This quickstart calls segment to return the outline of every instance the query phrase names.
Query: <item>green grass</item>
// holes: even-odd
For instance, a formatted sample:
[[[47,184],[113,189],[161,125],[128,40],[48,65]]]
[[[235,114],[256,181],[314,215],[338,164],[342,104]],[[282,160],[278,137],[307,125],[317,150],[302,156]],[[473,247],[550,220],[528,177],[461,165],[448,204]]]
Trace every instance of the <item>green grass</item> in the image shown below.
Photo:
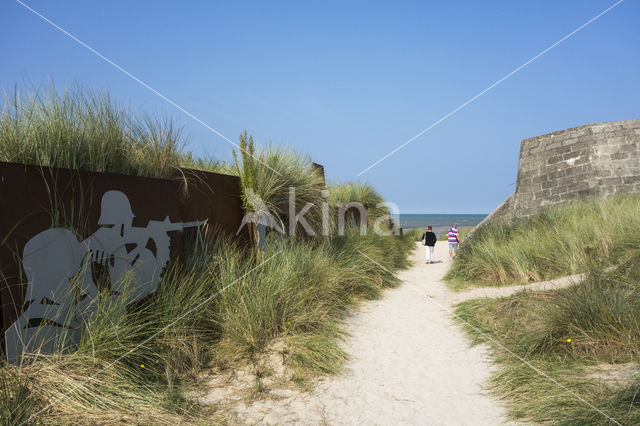
[[[206,158],[194,157],[192,152],[185,152],[181,155],[179,167],[205,171],[210,172],[237,176],[237,168],[231,163],[213,158],[214,157]]]
[[[388,208],[381,204],[386,201],[371,185],[364,182],[346,182],[344,183],[337,183],[330,185],[328,198],[330,205],[336,208],[340,205],[346,206],[348,204],[353,202],[362,204],[365,208],[367,212],[368,223],[373,224],[377,218],[389,214]]]
[[[304,218],[314,233],[321,234],[323,229],[322,218],[322,204],[327,200],[322,194],[326,187],[322,175],[314,168],[310,157],[299,153],[293,150],[270,145],[263,149],[255,150],[252,140],[244,133],[240,138],[241,154],[234,153],[236,172],[240,177],[246,209],[261,213],[260,208],[265,209],[279,221],[282,228],[288,235],[290,226],[290,199],[294,200],[294,213],[297,214],[308,205],[311,205],[305,214]],[[299,235],[308,235],[299,224],[295,229],[295,233]]]
[[[420,228],[412,228],[407,230],[403,230],[403,234],[404,238],[409,239],[415,242],[420,241],[422,236],[425,231],[424,229]]]
[[[640,228],[637,216],[639,196],[629,195],[602,200],[581,201],[552,209],[527,221],[509,225],[493,225],[480,229],[462,246],[460,258],[454,262],[454,277],[493,279],[504,286],[510,280],[524,281],[550,277],[575,272],[585,272],[587,277],[580,283],[563,289],[543,292],[522,291],[506,298],[469,300],[458,305],[457,313],[475,343],[484,342],[489,343],[494,358],[501,368],[491,379],[492,390],[504,400],[513,419],[541,423],[574,425],[591,424],[608,424],[608,416],[623,424],[638,424],[640,420],[640,374],[627,371],[626,363],[640,365],[640,249],[637,244]],[[619,383],[587,377],[595,367],[614,371],[625,366],[623,380]],[[507,245],[488,260],[468,256],[490,256],[485,250],[490,246]],[[486,272],[489,262],[498,268],[499,274]],[[536,252],[545,249],[554,251],[556,258]],[[508,249],[518,254],[506,255]],[[465,266],[471,271],[461,271]]]
[[[226,174],[237,174],[235,167],[230,163],[209,158],[196,158],[190,151],[185,151],[186,143],[182,129],[169,118],[134,112],[116,103],[107,92],[93,92],[80,86],[62,91],[52,86],[33,93],[15,90],[14,95],[5,95],[0,116],[0,161],[12,162],[47,167],[58,167],[80,170],[162,178],[173,178],[177,168],[182,167]]]
[[[640,302],[640,283],[636,271],[635,275],[622,277],[618,274],[604,276],[590,275],[584,283],[565,289],[546,292],[522,292],[508,298],[471,300],[458,305],[457,314],[466,322],[464,326],[476,342],[487,342],[492,348],[494,358],[501,368],[492,378],[491,385],[494,392],[505,401],[512,419],[555,424],[607,424],[606,417],[580,399],[581,398],[623,424],[636,424],[640,419],[640,403],[631,404],[634,393],[640,388],[640,375],[632,374],[619,386],[586,377],[588,368],[598,365],[615,366],[622,363],[633,362],[640,364]],[[553,379],[546,378],[518,359],[514,354]],[[512,354],[491,342],[486,336],[504,345]]]
[[[16,93],[11,97],[5,97],[3,109],[0,115],[0,161],[101,172],[109,172],[140,176],[170,177],[179,165],[184,144],[181,129],[176,127],[171,120],[133,113],[115,103],[107,93],[94,93],[82,88],[71,89],[60,93],[52,87],[47,91],[43,90],[33,94]]]
[[[603,200],[577,201],[552,207],[532,218],[512,223],[489,223],[476,230],[470,238],[463,243],[446,278],[458,286],[509,285],[516,283],[534,282],[587,271],[589,263],[596,260],[605,265],[616,265],[625,261],[629,249],[637,246],[637,242],[640,238],[640,195],[619,195]]]

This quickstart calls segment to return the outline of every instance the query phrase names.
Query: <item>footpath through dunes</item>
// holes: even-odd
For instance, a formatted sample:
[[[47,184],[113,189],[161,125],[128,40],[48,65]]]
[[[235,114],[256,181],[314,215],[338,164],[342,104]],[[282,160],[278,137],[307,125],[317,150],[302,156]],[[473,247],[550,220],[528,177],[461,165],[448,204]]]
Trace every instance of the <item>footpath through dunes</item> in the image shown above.
[[[447,302],[451,293],[441,281],[450,264],[446,244],[438,241],[434,255],[438,263],[425,265],[423,246],[416,247],[412,254],[413,267],[398,274],[404,283],[398,288],[386,291],[380,300],[365,303],[347,322],[348,337],[343,345],[350,356],[345,373],[337,377],[323,378],[314,383],[310,392],[285,389],[271,391],[272,398],[248,404],[234,404],[238,422],[253,424],[330,424],[335,425],[382,424],[494,425],[504,423],[505,410],[487,394],[485,386],[492,370],[487,353],[487,347],[481,344],[471,347],[461,328],[452,316],[453,306]]]

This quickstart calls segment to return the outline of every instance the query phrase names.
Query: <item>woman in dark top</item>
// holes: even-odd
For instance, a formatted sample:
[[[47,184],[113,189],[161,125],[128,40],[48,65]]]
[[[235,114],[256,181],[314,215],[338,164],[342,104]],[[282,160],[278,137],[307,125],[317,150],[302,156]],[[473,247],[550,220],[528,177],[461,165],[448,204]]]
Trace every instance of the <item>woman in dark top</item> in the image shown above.
[[[432,232],[432,226],[428,226],[427,231],[423,234],[422,239],[422,243],[425,247],[426,251],[426,264],[430,264],[433,263],[433,257],[434,247],[437,239],[435,233]]]

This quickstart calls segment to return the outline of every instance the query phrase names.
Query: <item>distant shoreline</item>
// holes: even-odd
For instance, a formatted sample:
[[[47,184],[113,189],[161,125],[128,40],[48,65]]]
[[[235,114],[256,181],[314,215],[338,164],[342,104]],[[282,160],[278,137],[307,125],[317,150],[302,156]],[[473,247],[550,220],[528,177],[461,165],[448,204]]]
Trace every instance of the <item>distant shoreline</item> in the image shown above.
[[[433,226],[433,231],[436,235],[436,237],[440,237],[441,233],[446,232],[449,230],[450,226],[451,225],[447,226]],[[402,227],[403,231],[408,231],[414,229],[422,229],[426,230],[426,227]],[[470,228],[475,228],[475,224],[474,226],[458,226],[458,230],[460,230]]]
[[[425,229],[429,226],[432,226],[437,234],[443,230],[448,230],[454,224],[458,225],[458,229],[473,227],[479,224],[488,215],[484,214],[400,214],[398,219],[400,227],[406,230],[418,228]]]

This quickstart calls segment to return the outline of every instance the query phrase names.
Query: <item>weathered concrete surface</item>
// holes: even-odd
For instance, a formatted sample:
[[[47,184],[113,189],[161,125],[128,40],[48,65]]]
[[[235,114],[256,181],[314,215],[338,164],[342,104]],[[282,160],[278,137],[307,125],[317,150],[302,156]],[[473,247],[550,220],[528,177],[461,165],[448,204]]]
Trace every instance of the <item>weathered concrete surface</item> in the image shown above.
[[[490,220],[506,220],[529,217],[541,211],[544,207],[575,199],[593,196],[604,197],[619,193],[631,193],[640,192],[640,119],[590,124],[551,133],[523,140],[521,144],[516,192],[492,214]]]

